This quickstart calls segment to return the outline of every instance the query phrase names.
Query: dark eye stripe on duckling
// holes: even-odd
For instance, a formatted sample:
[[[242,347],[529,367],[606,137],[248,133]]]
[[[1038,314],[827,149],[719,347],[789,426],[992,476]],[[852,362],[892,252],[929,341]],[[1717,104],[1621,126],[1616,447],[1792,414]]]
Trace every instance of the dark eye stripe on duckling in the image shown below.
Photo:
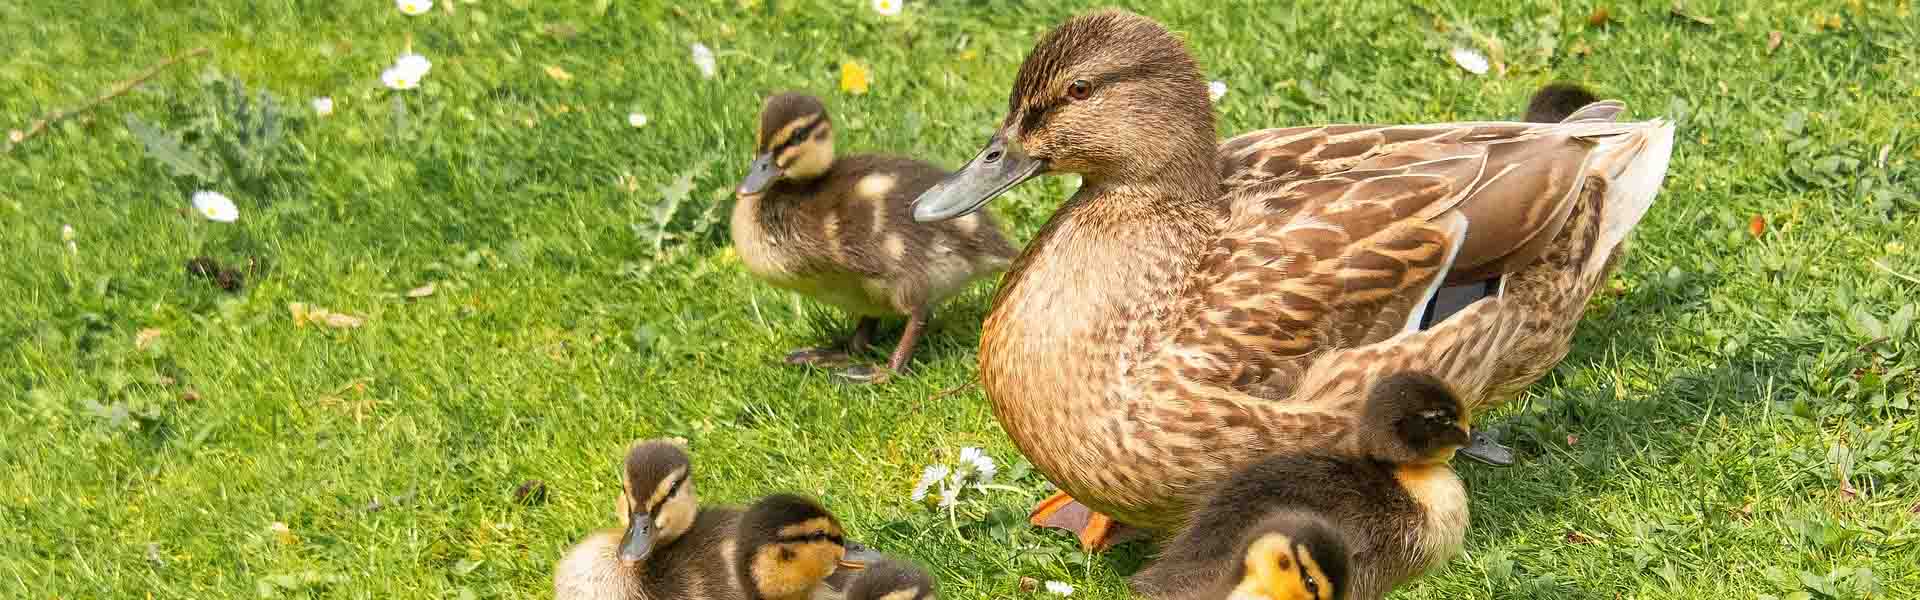
[[[676,496],[679,490],[690,477],[687,473],[682,472],[675,477],[667,491],[658,498],[650,503],[646,508],[647,514],[657,514],[662,506]]]
[[[1316,563],[1312,562],[1311,551],[1306,544],[1295,542],[1292,550],[1295,556],[1300,557],[1298,568],[1295,572],[1301,581],[1302,589],[1306,591],[1311,598],[1322,599],[1331,597],[1331,589],[1324,593],[1321,588],[1329,584],[1324,574]]]
[[[813,532],[808,534],[785,535],[779,536],[774,539],[775,543],[786,544],[808,543],[822,541],[828,541],[836,545],[845,546],[844,536],[826,532]]]
[[[776,133],[773,137],[774,141],[766,151],[780,157],[783,152],[808,140],[822,137],[831,127],[831,123],[825,123],[825,114],[817,114],[810,117],[804,118]]]

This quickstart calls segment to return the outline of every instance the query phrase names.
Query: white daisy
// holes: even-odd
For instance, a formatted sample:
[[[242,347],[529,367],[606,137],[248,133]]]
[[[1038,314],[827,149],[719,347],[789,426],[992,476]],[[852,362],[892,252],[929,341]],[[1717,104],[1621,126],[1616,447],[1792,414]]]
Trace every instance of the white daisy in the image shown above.
[[[432,63],[423,56],[415,53],[409,53],[398,56],[392,68],[411,74],[416,79],[423,77],[431,70]]]
[[[396,0],[396,5],[399,11],[410,16],[417,16],[425,13],[430,10],[433,4],[431,0]]]
[[[963,465],[970,465],[976,462],[982,455],[982,451],[976,447],[963,447],[960,451],[958,460]]]
[[[704,78],[711,79],[716,76],[717,68],[715,56],[711,49],[701,43],[695,43],[690,46],[692,56],[692,60]]]
[[[1208,94],[1211,101],[1218,102],[1228,91],[1227,85],[1222,81],[1216,80],[1208,83]]]
[[[636,112],[628,114],[628,121],[631,126],[636,128],[644,126],[648,123],[648,117],[644,113]]]
[[[204,190],[195,192],[191,197],[191,202],[195,210],[209,220],[219,222],[234,222],[240,217],[236,206],[229,198],[218,192]]]
[[[1057,581],[1047,581],[1044,585],[1047,592],[1059,596],[1070,596],[1075,592],[1075,587],[1065,582]]]
[[[334,110],[334,105],[333,100],[329,97],[317,97],[311,100],[312,107],[316,114],[321,117],[330,116]]]
[[[973,464],[974,470],[977,475],[978,485],[984,486],[991,483],[994,477],[997,473],[997,465],[994,460],[989,456],[983,454],[977,457]]]
[[[1490,66],[1486,57],[1476,50],[1462,47],[1456,47],[1448,52],[1453,61],[1463,69],[1476,75],[1483,75],[1488,72]]]
[[[912,500],[917,502],[925,499],[931,486],[947,477],[950,470],[946,465],[930,465],[923,470],[922,476],[914,488],[912,494]]]
[[[900,15],[903,8],[903,0],[873,0],[871,4],[873,10],[883,16],[892,17]]]
[[[416,89],[420,82],[416,74],[410,73],[396,67],[384,70],[381,74],[381,80],[388,88],[398,90]]]

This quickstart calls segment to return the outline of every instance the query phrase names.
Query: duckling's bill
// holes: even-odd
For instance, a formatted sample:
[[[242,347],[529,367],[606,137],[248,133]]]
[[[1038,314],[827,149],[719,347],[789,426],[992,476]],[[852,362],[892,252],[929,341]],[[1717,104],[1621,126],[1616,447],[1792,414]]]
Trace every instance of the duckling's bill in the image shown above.
[[[918,197],[913,204],[913,218],[919,222],[932,222],[956,218],[977,212],[988,202],[1023,182],[1047,171],[1047,161],[1029,156],[1019,142],[1003,131],[996,134],[975,158]]]
[[[652,521],[651,516],[643,512],[634,512],[630,517],[628,526],[619,545],[619,556],[622,561],[628,563],[637,563],[645,560],[653,548]]]
[[[772,152],[759,154],[751,163],[746,176],[736,189],[736,196],[751,196],[762,192],[779,178],[780,170],[775,164],[775,158]]]

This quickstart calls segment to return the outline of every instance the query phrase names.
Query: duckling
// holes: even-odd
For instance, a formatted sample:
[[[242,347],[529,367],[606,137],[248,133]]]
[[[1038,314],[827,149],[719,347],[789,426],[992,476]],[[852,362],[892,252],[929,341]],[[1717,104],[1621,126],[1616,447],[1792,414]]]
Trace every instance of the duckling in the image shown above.
[[[593,533],[573,548],[557,563],[554,578],[556,600],[655,600],[666,599],[719,600],[746,597],[756,600],[791,600],[833,596],[827,579],[842,569],[859,570],[879,556],[861,547],[859,555],[848,555],[847,546],[859,546],[846,540],[837,520],[813,502],[789,495],[768,496],[745,510],[699,506],[693,490],[690,459],[680,444],[661,439],[636,443],[627,454],[623,487],[617,507],[623,527]]]
[[[742,591],[748,600],[809,600],[816,597],[833,597],[824,582],[841,568],[864,569],[866,564],[847,562],[848,545],[842,525],[832,514],[815,502],[797,495],[777,494],[762,499],[743,515],[738,526],[738,554],[734,563],[736,580],[747,583]]]
[[[869,564],[853,582],[847,590],[844,600],[937,600],[937,585],[933,578],[917,565],[896,559],[884,559]]]
[[[1599,102],[1600,98],[1590,90],[1578,84],[1567,82],[1555,82],[1542,87],[1531,97],[1524,116],[1524,121],[1538,123],[1556,123],[1566,121],[1582,109]]]
[[[1469,409],[1442,381],[1421,372],[1399,372],[1381,379],[1368,391],[1354,448],[1272,454],[1244,468],[1224,482],[1194,515],[1189,526],[1170,542],[1160,558],[1132,578],[1133,587],[1145,596],[1165,600],[1381,598],[1391,589],[1451,559],[1461,548],[1469,520],[1464,488],[1447,462],[1469,442]],[[1220,559],[1239,555],[1240,563]]]
[[[622,492],[616,506],[622,527],[592,533],[560,559],[554,573],[555,596],[559,600],[608,600],[729,597],[738,585],[726,568],[740,511],[728,508],[702,508],[697,501],[691,476],[691,460],[680,444],[665,440],[647,440],[632,445],[624,461]]]
[[[848,381],[875,383],[905,370],[935,307],[977,279],[1004,271],[1019,251],[1005,239],[994,216],[984,213],[940,223],[922,223],[912,220],[910,202],[948,174],[936,166],[910,158],[871,154],[834,157],[832,122],[819,98],[800,93],[781,93],[764,101],[753,162],[736,191],[738,199],[731,216],[731,239],[748,270],[765,281],[837,307],[858,318],[851,338],[836,347],[803,348],[785,356],[788,364],[838,365],[868,348],[880,317],[905,315],[905,329],[883,372],[868,365],[853,365],[840,373]]]

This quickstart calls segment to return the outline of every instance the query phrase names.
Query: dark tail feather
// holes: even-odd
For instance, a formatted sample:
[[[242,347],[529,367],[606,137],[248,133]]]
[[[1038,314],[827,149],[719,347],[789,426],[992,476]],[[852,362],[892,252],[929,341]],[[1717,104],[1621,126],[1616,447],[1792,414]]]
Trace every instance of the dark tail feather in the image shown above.
[[[1565,120],[1581,109],[1600,100],[1593,92],[1578,84],[1563,82],[1556,82],[1543,87],[1533,95],[1526,110],[1525,120],[1529,122],[1544,123],[1557,123]]]

